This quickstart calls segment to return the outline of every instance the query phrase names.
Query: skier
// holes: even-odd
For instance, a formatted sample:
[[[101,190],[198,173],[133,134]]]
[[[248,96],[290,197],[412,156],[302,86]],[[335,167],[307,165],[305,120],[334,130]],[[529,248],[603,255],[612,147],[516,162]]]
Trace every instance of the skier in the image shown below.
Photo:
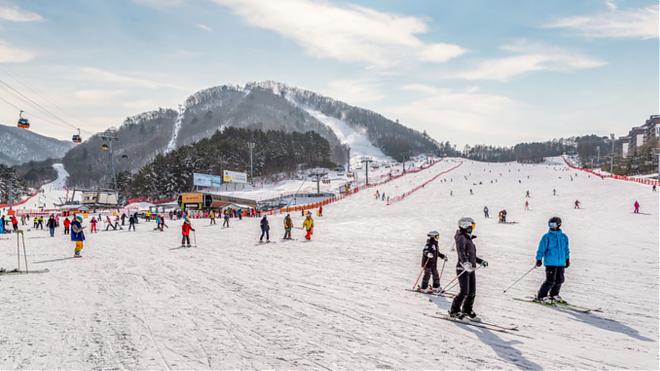
[[[308,212],[306,218],[303,223],[303,227],[306,231],[305,239],[309,241],[310,240],[313,233],[314,221],[313,221],[311,212]]]
[[[290,216],[290,214],[287,214],[284,220],[284,224],[285,234],[283,239],[288,240],[292,239],[291,234],[291,233],[293,226],[293,222]]]
[[[83,243],[84,239],[85,241],[84,228],[82,225],[83,217],[79,215],[71,222],[71,240],[75,242],[74,257],[77,258],[83,257],[80,254],[84,246]]]
[[[215,211],[213,210],[211,210],[209,214],[210,221],[210,225],[215,225],[216,223],[216,218]]]
[[[640,207],[640,205],[638,201],[636,200],[634,203],[634,213],[640,213],[639,209]]]
[[[132,228],[134,232],[135,230],[136,219],[135,215],[131,215],[129,218],[129,225],[128,230],[129,232]]]
[[[655,184],[652,186],[652,191],[655,192],[657,192],[657,188]]]
[[[195,230],[191,225],[190,221],[187,217],[182,225],[182,238],[181,247],[184,247],[187,242],[187,247],[191,247],[190,236],[189,238],[190,232],[191,231],[195,232]]]
[[[121,225],[124,226],[125,224],[125,220],[127,217],[128,216],[124,213],[122,213],[121,218]]]
[[[473,190],[471,189],[469,189],[470,195],[473,195]]]
[[[116,227],[114,227],[109,215],[107,215],[106,218],[106,227],[105,231],[108,231],[110,227],[113,227],[113,230],[116,230]]]
[[[553,196],[556,196],[556,189],[553,189]]]
[[[484,206],[483,213],[484,211],[484,216],[485,218],[489,218],[489,210],[487,206]]]
[[[71,222],[67,216],[63,222],[64,229],[64,233],[65,235],[69,235],[70,228]]]
[[[323,207],[321,206],[319,206],[318,212],[318,216],[321,217],[323,216]]]
[[[525,198],[530,198],[530,192],[528,189],[526,192]]]
[[[270,242],[269,239],[269,223],[266,215],[264,215],[260,222],[261,234],[259,242],[262,243],[264,235],[266,236],[266,242]]]
[[[506,224],[507,223],[506,219],[507,213],[507,211],[503,209],[498,214],[498,222]]]
[[[524,206],[524,208],[526,211],[530,210],[529,206],[529,203],[526,199]]]
[[[574,205],[574,209],[579,209],[581,208],[581,204],[579,200],[575,200]]]
[[[438,245],[439,233],[436,231],[432,231],[427,234],[428,239],[423,250],[422,255],[421,266],[424,270],[424,274],[422,280],[421,285],[417,287],[417,291],[421,291],[425,289],[427,293],[431,293],[435,290],[437,291],[440,287],[440,279],[437,267],[438,258],[442,259],[446,262],[448,260],[447,256],[438,251]],[[432,286],[428,283],[432,275],[433,281]]]
[[[14,232],[17,232],[18,230],[18,221],[14,214],[13,216],[12,214],[11,219],[12,227]],[[42,228],[43,230],[43,225]]]
[[[97,233],[97,222],[98,222],[96,218],[92,217],[90,221],[90,233]],[[66,219],[65,222],[66,224]]]
[[[225,227],[229,228],[229,223],[230,213],[229,209],[225,209],[224,213],[224,217],[223,226],[221,227]]]
[[[460,292],[453,300],[449,313],[450,317],[459,318],[467,317],[471,319],[477,319],[477,316],[473,309],[473,306],[476,295],[476,276],[475,271],[478,264],[483,267],[488,267],[487,261],[477,257],[476,248],[472,240],[477,237],[472,234],[476,226],[474,220],[468,217],[463,217],[458,222],[458,229],[455,235],[456,247],[458,258],[456,269],[460,288]]]
[[[54,216],[51,214],[47,222],[47,228],[49,229],[50,237],[54,237],[55,230],[56,226],[56,222]]]
[[[536,301],[547,303],[557,302],[566,303],[559,295],[559,291],[564,280],[564,270],[570,266],[570,253],[568,237],[561,230],[562,220],[558,217],[552,217],[548,222],[549,230],[540,240],[536,256],[536,267],[540,267],[544,263],[546,268],[546,279],[540,288],[536,297]]]

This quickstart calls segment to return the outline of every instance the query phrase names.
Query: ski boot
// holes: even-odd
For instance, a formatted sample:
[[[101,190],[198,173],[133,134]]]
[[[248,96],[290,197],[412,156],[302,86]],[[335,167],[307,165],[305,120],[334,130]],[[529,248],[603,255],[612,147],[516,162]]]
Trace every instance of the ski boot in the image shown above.
[[[481,320],[476,313],[473,310],[469,312],[462,312],[462,318],[477,322],[480,322]]]
[[[429,294],[433,294],[434,292],[434,291],[433,287],[429,285],[426,290],[425,293]]]
[[[533,301],[542,304],[549,305],[553,305],[554,303],[554,302],[551,298],[546,296],[546,297],[541,298],[537,297],[534,298]]]
[[[550,299],[552,301],[559,304],[569,304],[559,295],[554,295],[556,296],[551,296]]]
[[[453,312],[449,311],[448,313],[449,317],[455,319],[462,320],[464,316],[464,313],[460,312]]]

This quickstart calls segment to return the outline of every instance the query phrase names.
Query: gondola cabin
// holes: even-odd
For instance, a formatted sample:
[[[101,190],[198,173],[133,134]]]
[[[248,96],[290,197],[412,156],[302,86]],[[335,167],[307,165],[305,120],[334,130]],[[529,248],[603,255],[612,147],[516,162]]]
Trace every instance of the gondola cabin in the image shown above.
[[[80,144],[82,141],[80,133],[80,131],[79,130],[77,134],[73,134],[72,138],[72,142],[75,144]]]
[[[17,123],[17,127],[24,129],[28,129],[30,128],[30,124],[28,119],[23,117],[22,115],[24,111],[21,110],[19,114],[19,119]]]

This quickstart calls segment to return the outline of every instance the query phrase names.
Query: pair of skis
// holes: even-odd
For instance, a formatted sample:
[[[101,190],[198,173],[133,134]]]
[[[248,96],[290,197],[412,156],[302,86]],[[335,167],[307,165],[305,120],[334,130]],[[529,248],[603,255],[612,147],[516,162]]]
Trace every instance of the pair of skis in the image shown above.
[[[559,301],[555,301],[545,302],[539,301],[531,297],[524,298],[514,298],[514,300],[542,305],[550,307],[558,308],[562,308],[573,311],[587,314],[593,312],[602,312],[602,308],[591,308]]]
[[[460,317],[452,317],[445,313],[437,312],[434,314],[424,314],[430,317],[450,321],[456,323],[461,324],[487,329],[493,331],[511,334],[516,334],[517,331],[519,331],[518,326],[504,326],[497,324],[489,322],[484,321],[479,319],[471,319],[468,317],[458,318]]]
[[[456,297],[457,293],[447,291],[435,290],[434,290],[430,292],[423,290],[418,290],[406,289],[406,291],[408,291],[426,295],[431,296],[441,296],[451,298]],[[432,301],[432,298],[429,298],[430,301]]]

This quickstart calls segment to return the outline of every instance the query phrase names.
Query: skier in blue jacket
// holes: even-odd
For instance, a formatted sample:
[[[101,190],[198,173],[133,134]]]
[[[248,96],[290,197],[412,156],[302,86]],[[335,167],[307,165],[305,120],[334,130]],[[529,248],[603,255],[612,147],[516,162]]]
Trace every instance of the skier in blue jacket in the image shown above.
[[[536,300],[547,303],[558,302],[566,303],[559,295],[560,288],[564,281],[564,270],[570,266],[570,257],[569,240],[566,234],[560,229],[562,222],[559,217],[552,217],[548,222],[549,230],[540,240],[536,256],[536,266],[539,267],[544,264],[546,268],[546,279],[539,289]]]

